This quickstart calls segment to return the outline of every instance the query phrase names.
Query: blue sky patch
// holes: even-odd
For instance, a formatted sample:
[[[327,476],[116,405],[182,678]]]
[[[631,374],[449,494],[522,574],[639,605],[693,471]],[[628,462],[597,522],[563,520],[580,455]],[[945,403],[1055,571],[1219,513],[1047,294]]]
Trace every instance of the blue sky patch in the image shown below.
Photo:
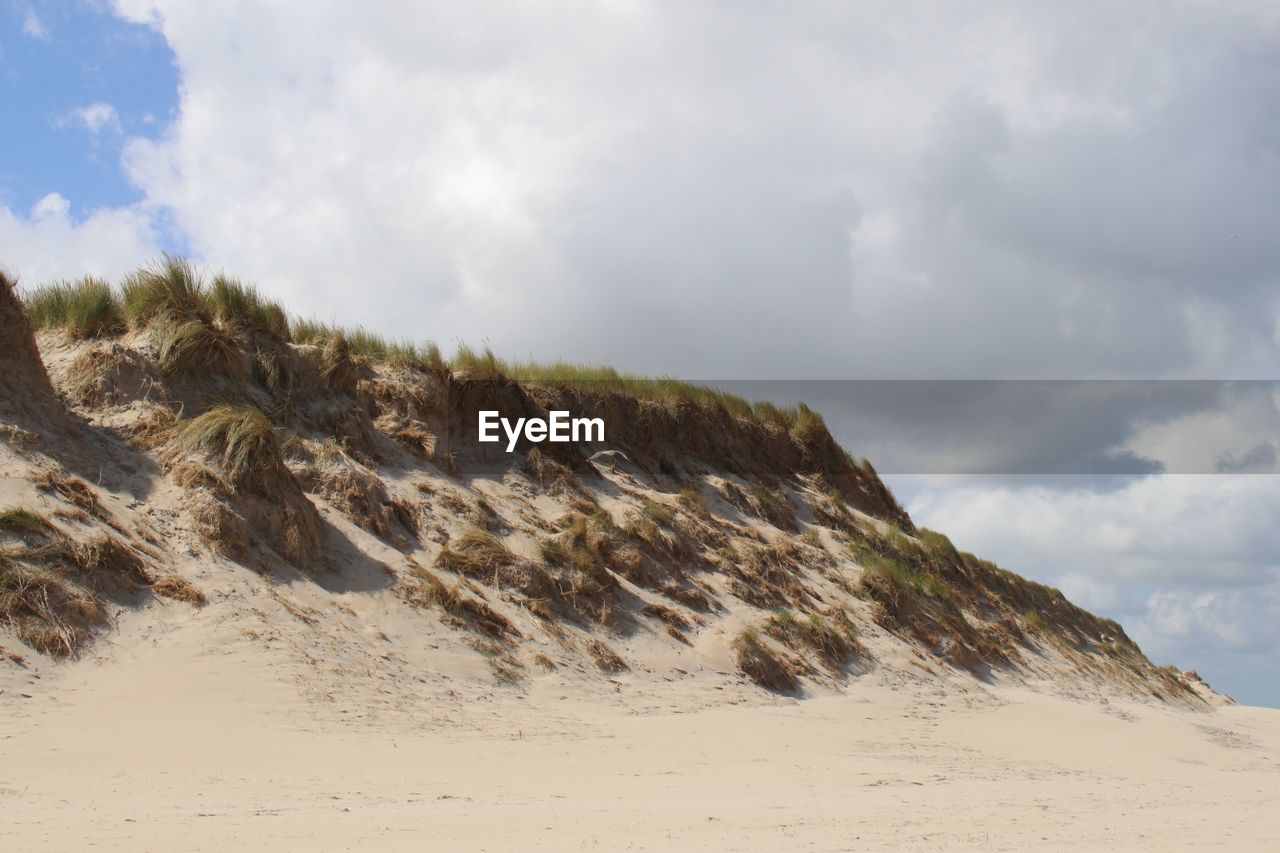
[[[156,138],[177,112],[179,78],[172,53],[159,32],[115,18],[107,10],[85,0],[69,3],[11,2],[0,7],[0,92],[9,126],[0,160],[0,204],[23,216],[44,196],[55,191],[70,200],[72,217],[79,218],[96,208],[125,206],[140,200],[142,193],[128,181],[121,169],[121,152],[126,139],[139,136]]]

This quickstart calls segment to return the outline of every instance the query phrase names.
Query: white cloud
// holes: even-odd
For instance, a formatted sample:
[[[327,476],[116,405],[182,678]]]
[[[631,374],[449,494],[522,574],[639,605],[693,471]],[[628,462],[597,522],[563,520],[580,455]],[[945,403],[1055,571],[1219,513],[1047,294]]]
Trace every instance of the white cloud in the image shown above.
[[[1213,8],[1189,1],[1153,9],[1137,4],[941,4],[929,13],[872,3],[745,5],[558,2],[485,6],[451,1],[420,6],[286,2],[245,6],[234,15],[197,0],[120,0],[121,14],[159,26],[175,52],[183,83],[180,116],[164,138],[131,147],[128,170],[155,204],[169,209],[198,252],[315,311],[417,337],[490,339],[501,352],[589,359],[695,375],[1264,375],[1275,359],[1273,270],[1280,264],[1280,165],[1273,156],[1277,20],[1264,4]]]
[[[32,285],[56,279],[92,274],[116,277],[133,268],[142,260],[159,254],[157,239],[149,214],[137,208],[95,210],[80,220],[72,216],[69,201],[58,193],[50,193],[38,201],[26,217],[0,205],[0,246],[5,246],[4,265],[25,284]]]
[[[1255,582],[1280,568],[1280,528],[1273,523],[1280,510],[1280,491],[1270,475],[1164,475],[1145,478],[1108,492],[1060,490],[1046,488],[945,487],[945,477],[909,501],[909,510],[921,523],[948,532],[961,548],[1007,560],[1011,566],[1050,579],[1068,575],[1086,575],[1107,583],[1145,581],[1210,587]]]
[[[33,8],[29,7],[24,10],[23,16],[22,31],[25,37],[37,40],[48,40],[51,34],[49,30]]]
[[[120,132],[121,128],[118,113],[113,105],[103,102],[97,102],[77,109],[72,112],[71,117],[92,134],[97,134],[105,130]]]

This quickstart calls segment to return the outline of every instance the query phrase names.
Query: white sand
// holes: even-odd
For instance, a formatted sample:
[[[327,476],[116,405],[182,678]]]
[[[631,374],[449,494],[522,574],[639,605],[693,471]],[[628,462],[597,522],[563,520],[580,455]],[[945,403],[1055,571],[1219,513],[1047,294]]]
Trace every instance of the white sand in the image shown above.
[[[460,675],[458,695],[395,714],[360,714],[360,695],[340,695],[326,705],[273,676],[269,657],[248,646],[198,648],[204,632],[188,631],[161,643],[128,634],[112,653],[29,680],[32,699],[21,698],[12,683],[0,697],[0,850],[278,850],[1011,849],[1273,849],[1280,832],[1280,711],[1233,706],[1194,712],[1095,696],[1072,699],[1015,688],[955,690],[865,676],[847,694],[799,701],[762,698],[714,707],[693,679],[658,687],[638,679],[592,692],[557,674],[531,678],[522,688],[467,689]]]

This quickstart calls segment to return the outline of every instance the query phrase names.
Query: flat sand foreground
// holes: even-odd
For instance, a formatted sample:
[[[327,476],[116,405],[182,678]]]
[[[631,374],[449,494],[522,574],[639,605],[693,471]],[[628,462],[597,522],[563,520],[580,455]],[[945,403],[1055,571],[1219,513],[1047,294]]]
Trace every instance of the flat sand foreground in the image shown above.
[[[80,665],[53,676],[58,688],[26,698],[7,689],[0,697],[0,850],[551,850],[1150,849],[1275,849],[1280,829],[1280,711],[1234,706],[1199,713],[1098,697],[1069,698],[1021,689],[950,691],[865,677],[847,695],[714,706],[672,684],[670,694],[620,683],[612,695],[581,696],[565,681],[534,679],[523,689],[497,689],[384,719],[302,697],[296,687],[226,656],[176,662],[159,653],[144,659]]]

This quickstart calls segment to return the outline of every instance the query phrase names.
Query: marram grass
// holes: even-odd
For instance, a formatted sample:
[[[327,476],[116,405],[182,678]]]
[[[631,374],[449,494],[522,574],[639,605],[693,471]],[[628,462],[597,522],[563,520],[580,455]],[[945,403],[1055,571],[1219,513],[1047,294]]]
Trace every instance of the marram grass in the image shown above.
[[[60,282],[41,286],[26,296],[24,306],[33,326],[40,328],[63,328],[70,337],[77,339],[105,337],[121,333],[126,329],[121,302],[107,282],[91,277],[86,277],[74,282]]]
[[[279,303],[260,294],[257,289],[221,273],[207,280],[191,262],[169,254],[127,276],[118,290],[97,278],[38,287],[25,299],[25,308],[33,324],[41,328],[64,328],[73,338],[119,334],[127,328],[155,327],[161,369],[168,375],[190,377],[237,371],[234,335],[263,334],[287,343],[308,344],[343,352],[358,361],[439,374],[449,372],[474,380],[509,379],[531,384],[584,386],[599,392],[618,392],[659,403],[723,407],[731,415],[800,433],[824,427],[821,416],[804,405],[780,406],[767,402],[751,402],[739,396],[670,377],[646,377],[618,371],[614,367],[565,362],[510,361],[497,357],[489,347],[476,348],[462,342],[449,360],[435,343],[420,344],[383,337],[362,327],[346,328],[299,316],[290,316]]]
[[[206,456],[216,460],[222,472],[234,486],[241,487],[255,481],[261,483],[278,473],[283,467],[283,459],[275,431],[267,417],[257,408],[250,406],[220,405],[196,417],[180,422],[174,427],[173,447],[181,453]]]

